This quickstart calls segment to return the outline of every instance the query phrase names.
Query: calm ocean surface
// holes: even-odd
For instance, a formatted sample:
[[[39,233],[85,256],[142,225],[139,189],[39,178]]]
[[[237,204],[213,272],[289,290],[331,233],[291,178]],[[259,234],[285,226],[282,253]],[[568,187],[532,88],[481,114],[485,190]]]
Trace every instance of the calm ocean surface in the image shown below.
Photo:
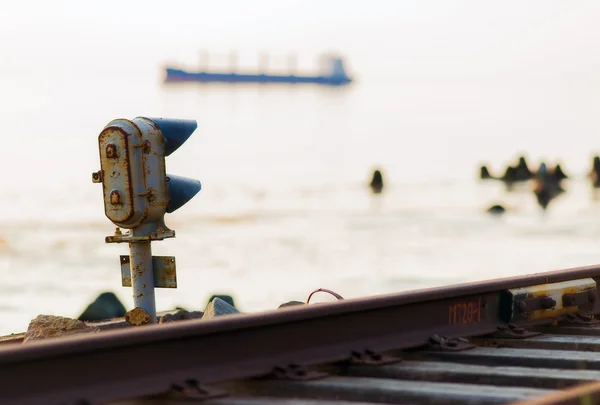
[[[182,306],[201,310],[211,293],[232,293],[242,311],[271,310],[287,300],[304,300],[314,288],[329,288],[347,298],[600,263],[600,206],[593,202],[584,176],[594,153],[600,152],[600,26],[600,3],[546,1],[486,3],[474,1],[383,1],[365,2],[242,0],[213,4],[188,1],[174,2],[167,8],[164,2],[19,2],[0,13],[0,116],[2,120],[0,171],[0,333],[22,331],[38,313],[77,316],[100,291],[113,290],[131,309],[131,290],[120,286],[119,254],[127,254],[127,245],[103,243],[115,228],[103,213],[101,185],[91,183],[91,173],[99,169],[97,136],[110,119],[149,116],[197,119],[199,128],[186,144],[166,159],[169,173],[201,179],[204,189],[185,206],[165,219],[178,237],[153,244],[153,254],[177,257],[179,289],[157,291],[158,310]],[[340,89],[309,87],[163,85],[164,64],[173,63],[192,68],[200,62],[200,49],[214,51],[213,66],[226,66],[229,50],[240,51],[239,68],[255,68],[260,52],[273,54],[272,68],[283,68],[288,52],[296,52],[302,69],[312,69],[319,52],[342,51],[356,84]],[[567,194],[554,202],[546,216],[541,215],[529,190],[508,194],[498,185],[477,182],[477,166],[486,161],[498,172],[519,153],[526,153],[535,168],[541,159],[560,163],[571,176]],[[373,167],[382,166],[389,186],[381,198],[372,198],[366,187]],[[503,218],[487,217],[485,207],[498,201],[515,208]]]

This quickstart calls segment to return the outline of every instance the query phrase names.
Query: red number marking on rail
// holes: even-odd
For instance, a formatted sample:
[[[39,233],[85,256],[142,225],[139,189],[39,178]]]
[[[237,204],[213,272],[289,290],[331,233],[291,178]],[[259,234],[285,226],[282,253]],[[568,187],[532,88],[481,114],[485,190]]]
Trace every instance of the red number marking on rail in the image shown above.
[[[477,300],[471,301],[460,302],[449,306],[449,325],[460,324],[468,324],[477,323],[481,321],[481,297],[478,297]]]

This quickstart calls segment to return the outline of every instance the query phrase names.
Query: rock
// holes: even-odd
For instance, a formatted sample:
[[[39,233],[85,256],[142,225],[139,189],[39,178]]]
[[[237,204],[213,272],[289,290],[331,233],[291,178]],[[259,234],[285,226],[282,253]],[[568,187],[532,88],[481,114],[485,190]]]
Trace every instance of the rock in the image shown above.
[[[177,321],[181,320],[194,319],[198,319],[203,317],[203,312],[199,311],[194,311],[190,312],[184,309],[178,308],[177,312],[173,314],[167,314],[161,317],[159,321],[160,324]]]
[[[211,303],[215,298],[219,298],[227,303],[231,306],[235,308],[235,303],[233,297],[229,295],[215,294],[210,297],[207,303],[207,305]]]
[[[126,309],[114,293],[110,292],[104,292],[97,297],[84,311],[78,318],[80,321],[100,321],[115,318],[125,317]]]
[[[152,318],[150,314],[141,308],[137,307],[130,311],[126,312],[125,317],[126,322],[133,326],[138,326],[150,324],[152,322]]]
[[[202,319],[211,319],[215,317],[220,316],[232,314],[238,314],[240,313],[237,309],[220,298],[217,297],[211,300],[205,309]]]
[[[553,173],[556,181],[558,181],[565,180],[569,178],[564,172],[560,164],[556,164],[555,168]]]
[[[39,315],[31,321],[25,334],[23,342],[27,342],[31,340],[36,340],[83,333],[92,333],[99,332],[101,329],[91,326],[90,326],[79,320],[70,318],[48,315]]]
[[[480,167],[480,174],[479,176],[481,180],[490,179],[494,178],[493,177],[490,173],[488,168],[486,168],[488,167],[484,165]]]
[[[384,183],[383,176],[381,170],[378,169],[373,171],[372,179],[369,185],[371,187],[372,191],[374,194],[378,194],[382,192],[384,187]]]
[[[279,309],[287,307],[301,305],[305,305],[305,303],[304,302],[296,301],[290,301],[285,303],[284,303],[280,305],[277,309]]]
[[[505,213],[506,209],[501,205],[495,204],[497,205],[493,205],[487,209],[487,213],[495,215],[501,215]]]

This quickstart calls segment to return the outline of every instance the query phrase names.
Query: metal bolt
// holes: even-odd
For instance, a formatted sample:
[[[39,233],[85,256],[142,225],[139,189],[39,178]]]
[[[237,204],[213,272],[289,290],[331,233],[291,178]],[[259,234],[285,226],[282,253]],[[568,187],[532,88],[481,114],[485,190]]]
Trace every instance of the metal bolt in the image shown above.
[[[527,305],[525,301],[518,301],[516,304],[517,309],[521,312],[525,312],[527,309]]]
[[[122,204],[121,200],[121,196],[117,189],[110,192],[110,203],[113,205]]]
[[[103,179],[102,178],[102,171],[92,172],[92,182],[95,183],[101,183]]]
[[[106,157],[109,158],[117,158],[117,150],[115,145],[113,144],[108,144],[106,147]]]
[[[429,338],[430,342],[435,344],[439,344],[441,343],[441,339],[439,335],[435,334]]]
[[[455,347],[458,346],[458,341],[453,339],[450,339],[446,341],[447,346],[451,347]]]
[[[509,328],[513,333],[518,334],[523,334],[525,333],[525,329],[516,325],[512,324],[509,324]]]
[[[556,305],[556,301],[551,297],[550,296],[546,296],[541,298],[541,304],[543,308],[548,309],[552,308]]]

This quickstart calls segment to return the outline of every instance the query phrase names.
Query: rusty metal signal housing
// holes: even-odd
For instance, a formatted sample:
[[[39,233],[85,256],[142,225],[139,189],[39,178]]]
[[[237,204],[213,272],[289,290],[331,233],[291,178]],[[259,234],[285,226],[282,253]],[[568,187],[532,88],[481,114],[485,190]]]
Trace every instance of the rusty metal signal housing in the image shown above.
[[[105,214],[116,226],[132,230],[125,234],[117,234],[107,237],[106,242],[128,242],[138,240],[159,240],[175,236],[175,232],[169,229],[164,223],[164,214],[173,212],[183,206],[201,190],[201,183],[197,180],[166,174],[165,158],[185,143],[197,127],[197,121],[155,118],[138,117],[132,120],[119,119],[111,121],[103,130],[99,136],[99,146],[101,170],[92,175],[93,182],[102,183],[103,187]]]

